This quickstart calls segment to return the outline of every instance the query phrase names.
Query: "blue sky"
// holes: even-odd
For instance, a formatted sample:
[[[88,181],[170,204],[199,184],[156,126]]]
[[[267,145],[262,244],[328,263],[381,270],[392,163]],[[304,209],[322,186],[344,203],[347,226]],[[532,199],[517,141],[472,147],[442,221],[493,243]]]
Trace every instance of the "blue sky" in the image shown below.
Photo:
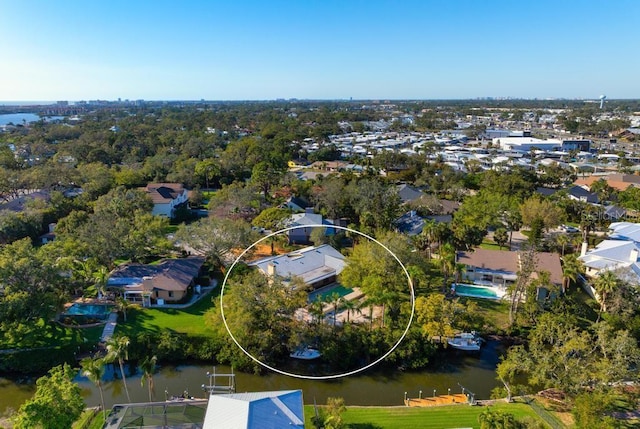
[[[640,35],[637,20],[640,15],[640,0],[593,1],[589,0],[438,0],[377,0],[145,1],[141,0],[73,1],[0,0],[0,100],[174,99],[234,100],[287,98],[342,99],[421,99],[494,97],[555,98],[595,98],[604,93],[610,98],[640,98],[640,57],[637,52]]]

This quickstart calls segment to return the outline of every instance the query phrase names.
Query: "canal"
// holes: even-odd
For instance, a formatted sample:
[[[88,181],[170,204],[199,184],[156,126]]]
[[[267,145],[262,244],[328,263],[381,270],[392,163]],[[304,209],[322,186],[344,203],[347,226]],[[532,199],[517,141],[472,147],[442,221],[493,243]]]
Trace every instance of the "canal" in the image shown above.
[[[331,381],[304,380],[271,373],[260,376],[236,372],[236,392],[280,390],[285,389],[302,389],[305,404],[325,404],[327,397],[343,397],[347,405],[402,405],[405,391],[409,397],[418,397],[421,390],[423,397],[448,393],[448,388],[453,393],[461,393],[461,386],[475,394],[477,399],[489,398],[491,390],[500,384],[496,381],[495,369],[502,349],[497,341],[487,341],[478,355],[467,355],[455,350],[447,350],[438,356],[437,369],[418,371],[369,371],[365,373]],[[161,366],[154,376],[154,400],[164,400],[166,396],[178,396],[187,391],[190,396],[206,397],[201,385],[208,384],[207,372],[213,372],[213,367],[205,365]],[[26,400],[32,396],[35,389],[35,380],[11,380],[0,377],[0,416],[9,408],[16,409]],[[118,370],[109,365],[106,369],[104,388],[106,406],[110,408],[113,404],[127,402]],[[140,373],[127,377],[127,385],[133,402],[148,402],[148,386],[142,386]],[[76,380],[82,388],[87,406],[100,405],[99,389],[84,377],[78,376]],[[216,373],[231,372],[230,367],[216,366]]]

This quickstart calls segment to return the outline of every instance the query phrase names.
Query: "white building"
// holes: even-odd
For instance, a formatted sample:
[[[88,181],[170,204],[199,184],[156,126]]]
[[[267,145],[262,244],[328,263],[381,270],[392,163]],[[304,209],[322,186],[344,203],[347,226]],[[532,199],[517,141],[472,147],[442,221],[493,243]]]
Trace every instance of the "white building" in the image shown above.
[[[174,183],[153,183],[147,185],[144,189],[151,198],[154,204],[152,212],[153,215],[162,216],[173,218],[177,207],[183,204],[187,204],[188,198],[188,193],[182,184]]]
[[[528,152],[532,149],[536,149],[546,151],[560,150],[562,146],[562,141],[555,139],[543,140],[532,137],[501,137],[499,138],[494,138],[492,141],[493,146],[499,146],[502,150],[511,151],[509,150],[524,152]]]
[[[289,391],[256,392],[233,394],[214,395],[210,396],[203,426],[204,429],[269,429],[294,428],[304,428],[304,412],[302,390],[291,390]]]
[[[586,244],[583,244],[581,255],[578,259],[581,260],[585,268],[585,273],[589,278],[594,278],[606,271],[616,271],[616,274],[632,284],[640,285],[640,224],[636,224],[627,222],[618,222],[610,224],[610,239],[601,242],[594,248],[587,251]]]

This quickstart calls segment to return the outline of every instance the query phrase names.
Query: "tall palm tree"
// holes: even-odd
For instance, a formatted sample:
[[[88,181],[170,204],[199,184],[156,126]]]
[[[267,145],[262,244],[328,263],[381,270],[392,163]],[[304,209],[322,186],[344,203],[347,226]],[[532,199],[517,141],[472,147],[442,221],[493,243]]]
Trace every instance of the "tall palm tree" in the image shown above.
[[[454,268],[455,277],[455,281],[456,283],[460,283],[462,275],[462,274],[466,272],[466,265],[461,263],[455,263]]]
[[[448,284],[449,276],[454,272],[455,268],[456,253],[455,249],[453,245],[449,243],[446,243],[440,247],[439,252],[439,263],[443,276],[443,290],[446,292]]]
[[[350,321],[350,315],[352,311],[356,311],[358,307],[358,302],[355,300],[349,300],[343,297],[341,299],[341,306],[343,309],[347,311],[347,323],[351,322]]]
[[[560,247],[561,245],[561,257],[564,257],[565,249],[566,245],[568,245],[571,241],[570,237],[566,234],[561,234],[556,237],[556,242]]]
[[[308,305],[308,310],[311,316],[313,321],[320,324],[322,322],[324,314],[323,309],[323,302],[319,297]]]
[[[565,294],[571,283],[575,283],[580,275],[584,272],[584,267],[582,263],[578,258],[576,254],[570,254],[562,258],[563,279],[562,286],[562,293]]]
[[[154,386],[153,379],[153,375],[155,370],[157,359],[156,355],[151,357],[146,357],[140,364],[140,368],[143,373],[141,380],[141,385],[144,386],[145,379],[147,380],[147,384],[149,397],[149,402],[152,402],[152,391]]]
[[[128,359],[128,348],[130,341],[128,337],[124,336],[113,337],[108,340],[106,345],[107,353],[105,357],[105,361],[111,363],[117,361],[119,365],[124,387],[128,402],[131,402],[129,393],[128,391],[124,369],[124,361]]]
[[[327,303],[332,305],[334,309],[333,314],[333,325],[335,328],[336,324],[337,315],[342,299],[342,298],[340,294],[336,292],[333,292],[332,294],[326,297],[326,301]]]
[[[98,387],[100,394],[101,404],[103,412],[103,419],[106,420],[106,412],[103,394],[102,382],[102,378],[104,374],[105,370],[104,365],[104,360],[97,356],[93,358],[88,357],[81,360],[82,375],[86,377]]]
[[[98,291],[100,297],[104,297],[105,293],[105,289],[109,276],[109,271],[106,267],[102,266],[97,270],[93,274],[93,280]]]
[[[116,298],[116,307],[118,311],[123,313],[124,322],[128,321],[127,320],[127,311],[131,306],[132,304],[125,298],[120,296]]]
[[[600,312],[598,317],[598,321],[602,312],[607,310],[606,309],[607,300],[610,294],[614,292],[618,285],[618,279],[616,275],[611,271],[607,270],[599,275],[596,279],[593,285],[598,295],[600,302]]]

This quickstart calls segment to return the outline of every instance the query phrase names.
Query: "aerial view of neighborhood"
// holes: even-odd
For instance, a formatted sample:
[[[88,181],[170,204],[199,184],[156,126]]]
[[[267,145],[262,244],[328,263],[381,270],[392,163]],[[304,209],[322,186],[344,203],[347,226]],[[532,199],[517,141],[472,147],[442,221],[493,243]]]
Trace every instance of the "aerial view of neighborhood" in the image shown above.
[[[115,4],[76,2],[66,11],[48,1],[26,0],[23,5],[7,1],[0,23],[0,39],[16,41],[6,48],[0,74],[0,429],[84,429],[171,428],[190,429],[410,429],[640,428],[640,94],[637,59],[621,64],[634,32],[622,24],[596,37],[578,30],[578,22],[616,20],[639,13],[640,3],[621,1],[612,6],[591,2],[541,3],[540,10],[498,0],[489,3],[409,1],[403,12],[382,1],[337,3],[237,2],[134,3],[125,18]],[[522,23],[555,26],[554,35],[522,34]],[[503,40],[466,52],[461,42]],[[560,22],[543,11],[549,8],[572,19]],[[593,63],[598,57],[615,59],[616,66]],[[449,19],[465,28],[452,33]]]

